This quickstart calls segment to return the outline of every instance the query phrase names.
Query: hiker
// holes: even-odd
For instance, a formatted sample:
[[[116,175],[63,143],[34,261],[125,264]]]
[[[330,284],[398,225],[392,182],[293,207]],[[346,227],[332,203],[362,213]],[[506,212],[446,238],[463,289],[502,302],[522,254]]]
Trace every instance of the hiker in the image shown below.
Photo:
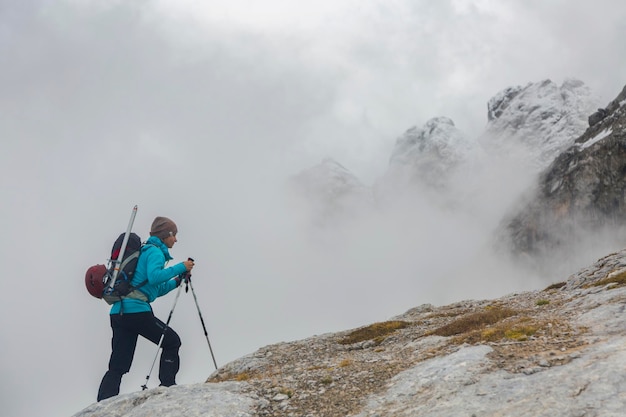
[[[192,259],[165,268],[165,264],[172,258],[168,252],[177,241],[177,225],[167,217],[156,217],[151,226],[150,237],[142,248],[137,264],[134,277],[131,284],[137,286],[147,280],[139,289],[146,296],[147,302],[137,298],[125,298],[113,304],[110,311],[110,320],[112,331],[112,350],[107,371],[102,379],[97,396],[98,401],[114,396],[119,393],[122,376],[130,370],[139,334],[157,345],[163,334],[162,351],[160,359],[159,376],[161,386],[169,386],[176,385],[175,377],[179,369],[179,349],[182,344],[177,333],[154,315],[149,303],[178,287],[195,265]]]

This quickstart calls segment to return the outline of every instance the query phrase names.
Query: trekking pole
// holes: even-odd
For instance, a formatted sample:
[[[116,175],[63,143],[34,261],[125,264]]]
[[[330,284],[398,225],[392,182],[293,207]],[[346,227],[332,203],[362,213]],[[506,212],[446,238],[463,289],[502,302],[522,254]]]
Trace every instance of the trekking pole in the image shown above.
[[[120,265],[121,265],[126,248],[137,212],[138,208],[136,204],[132,210],[131,215],[128,226],[123,239],[119,254],[116,260],[112,260],[114,267],[112,278],[108,287],[112,289],[113,288],[120,270]]]
[[[180,285],[177,291],[173,306],[169,313],[168,318],[166,322],[161,335],[157,346],[157,350],[149,372],[146,378],[145,384],[141,386],[142,390],[148,389],[147,385],[154,367],[164,338],[165,333],[168,328],[170,322],[175,308],[183,285]]]
[[[218,368],[216,361],[209,339],[207,330],[201,313],[196,294],[194,290],[193,285],[191,281],[191,274],[187,274],[186,279],[186,291],[190,285],[192,293],[199,315],[200,319],[204,332],[209,348],[216,371]],[[194,261],[190,257],[189,260]]]
[[[208,333],[205,324],[200,310],[195,292],[193,288],[193,284],[189,280],[189,285],[190,285],[196,306],[198,310],[199,315],[204,332],[209,348],[216,371],[218,368],[214,354],[208,337]]]

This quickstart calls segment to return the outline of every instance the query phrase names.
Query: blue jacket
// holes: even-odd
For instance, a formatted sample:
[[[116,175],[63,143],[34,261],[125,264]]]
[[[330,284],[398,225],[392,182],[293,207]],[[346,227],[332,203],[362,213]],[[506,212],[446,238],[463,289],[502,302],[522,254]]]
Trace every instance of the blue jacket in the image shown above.
[[[158,237],[151,236],[141,250],[134,276],[131,284],[136,287],[146,280],[149,281],[138,289],[147,296],[148,302],[132,298],[127,298],[112,305],[110,314],[119,314],[123,302],[123,314],[130,313],[148,312],[152,311],[149,303],[153,301],[158,297],[165,295],[176,287],[176,282],[173,278],[186,272],[186,268],[182,262],[167,268],[164,268],[166,262],[172,260],[167,247]]]

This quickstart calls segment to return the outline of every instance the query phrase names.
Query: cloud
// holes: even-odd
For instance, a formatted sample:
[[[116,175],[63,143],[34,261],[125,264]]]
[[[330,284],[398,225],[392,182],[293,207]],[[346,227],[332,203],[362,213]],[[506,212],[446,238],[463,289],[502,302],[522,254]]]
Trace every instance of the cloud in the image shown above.
[[[178,261],[192,255],[197,261],[197,291],[220,364],[266,344],[379,320],[422,302],[447,302],[467,294],[445,290],[453,276],[440,266],[452,255],[457,266],[472,260],[467,248],[477,230],[462,217],[451,218],[421,202],[414,211],[400,212],[394,221],[372,217],[336,233],[311,233],[281,199],[285,179],[331,155],[369,185],[385,172],[394,141],[405,130],[436,116],[447,116],[471,136],[485,125],[487,100],[502,88],[546,78],[580,77],[609,102],[623,86],[623,9],[617,1],[600,0],[590,9],[583,5],[514,2],[506,6],[496,2],[324,1],[304,5],[281,1],[256,2],[130,1],[41,1],[3,3],[0,7],[0,138],[0,184],[3,237],[0,252],[10,289],[0,295],[0,314],[5,317],[3,375],[11,375],[11,393],[5,409],[25,414],[67,415],[93,400],[109,354],[109,331],[105,306],[87,297],[81,282],[86,266],[103,262],[115,237],[125,228],[132,205],[140,205],[135,231],[144,237],[154,216],[167,215],[178,221],[181,238],[173,252]],[[177,308],[173,324],[183,338],[182,382],[196,382],[207,377],[212,367],[191,298],[186,297]],[[125,378],[123,390],[138,389],[154,353],[154,345],[140,342],[132,374]],[[157,315],[165,318],[173,302],[169,298],[155,304]],[[435,273],[448,278],[432,284]]]

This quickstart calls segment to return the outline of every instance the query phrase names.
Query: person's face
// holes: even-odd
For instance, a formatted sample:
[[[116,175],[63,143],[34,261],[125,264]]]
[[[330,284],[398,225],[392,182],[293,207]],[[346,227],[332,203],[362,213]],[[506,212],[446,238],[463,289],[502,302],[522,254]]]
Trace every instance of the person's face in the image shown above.
[[[172,248],[177,241],[176,235],[170,233],[170,236],[166,237],[168,238],[163,239],[164,244],[169,248]]]

